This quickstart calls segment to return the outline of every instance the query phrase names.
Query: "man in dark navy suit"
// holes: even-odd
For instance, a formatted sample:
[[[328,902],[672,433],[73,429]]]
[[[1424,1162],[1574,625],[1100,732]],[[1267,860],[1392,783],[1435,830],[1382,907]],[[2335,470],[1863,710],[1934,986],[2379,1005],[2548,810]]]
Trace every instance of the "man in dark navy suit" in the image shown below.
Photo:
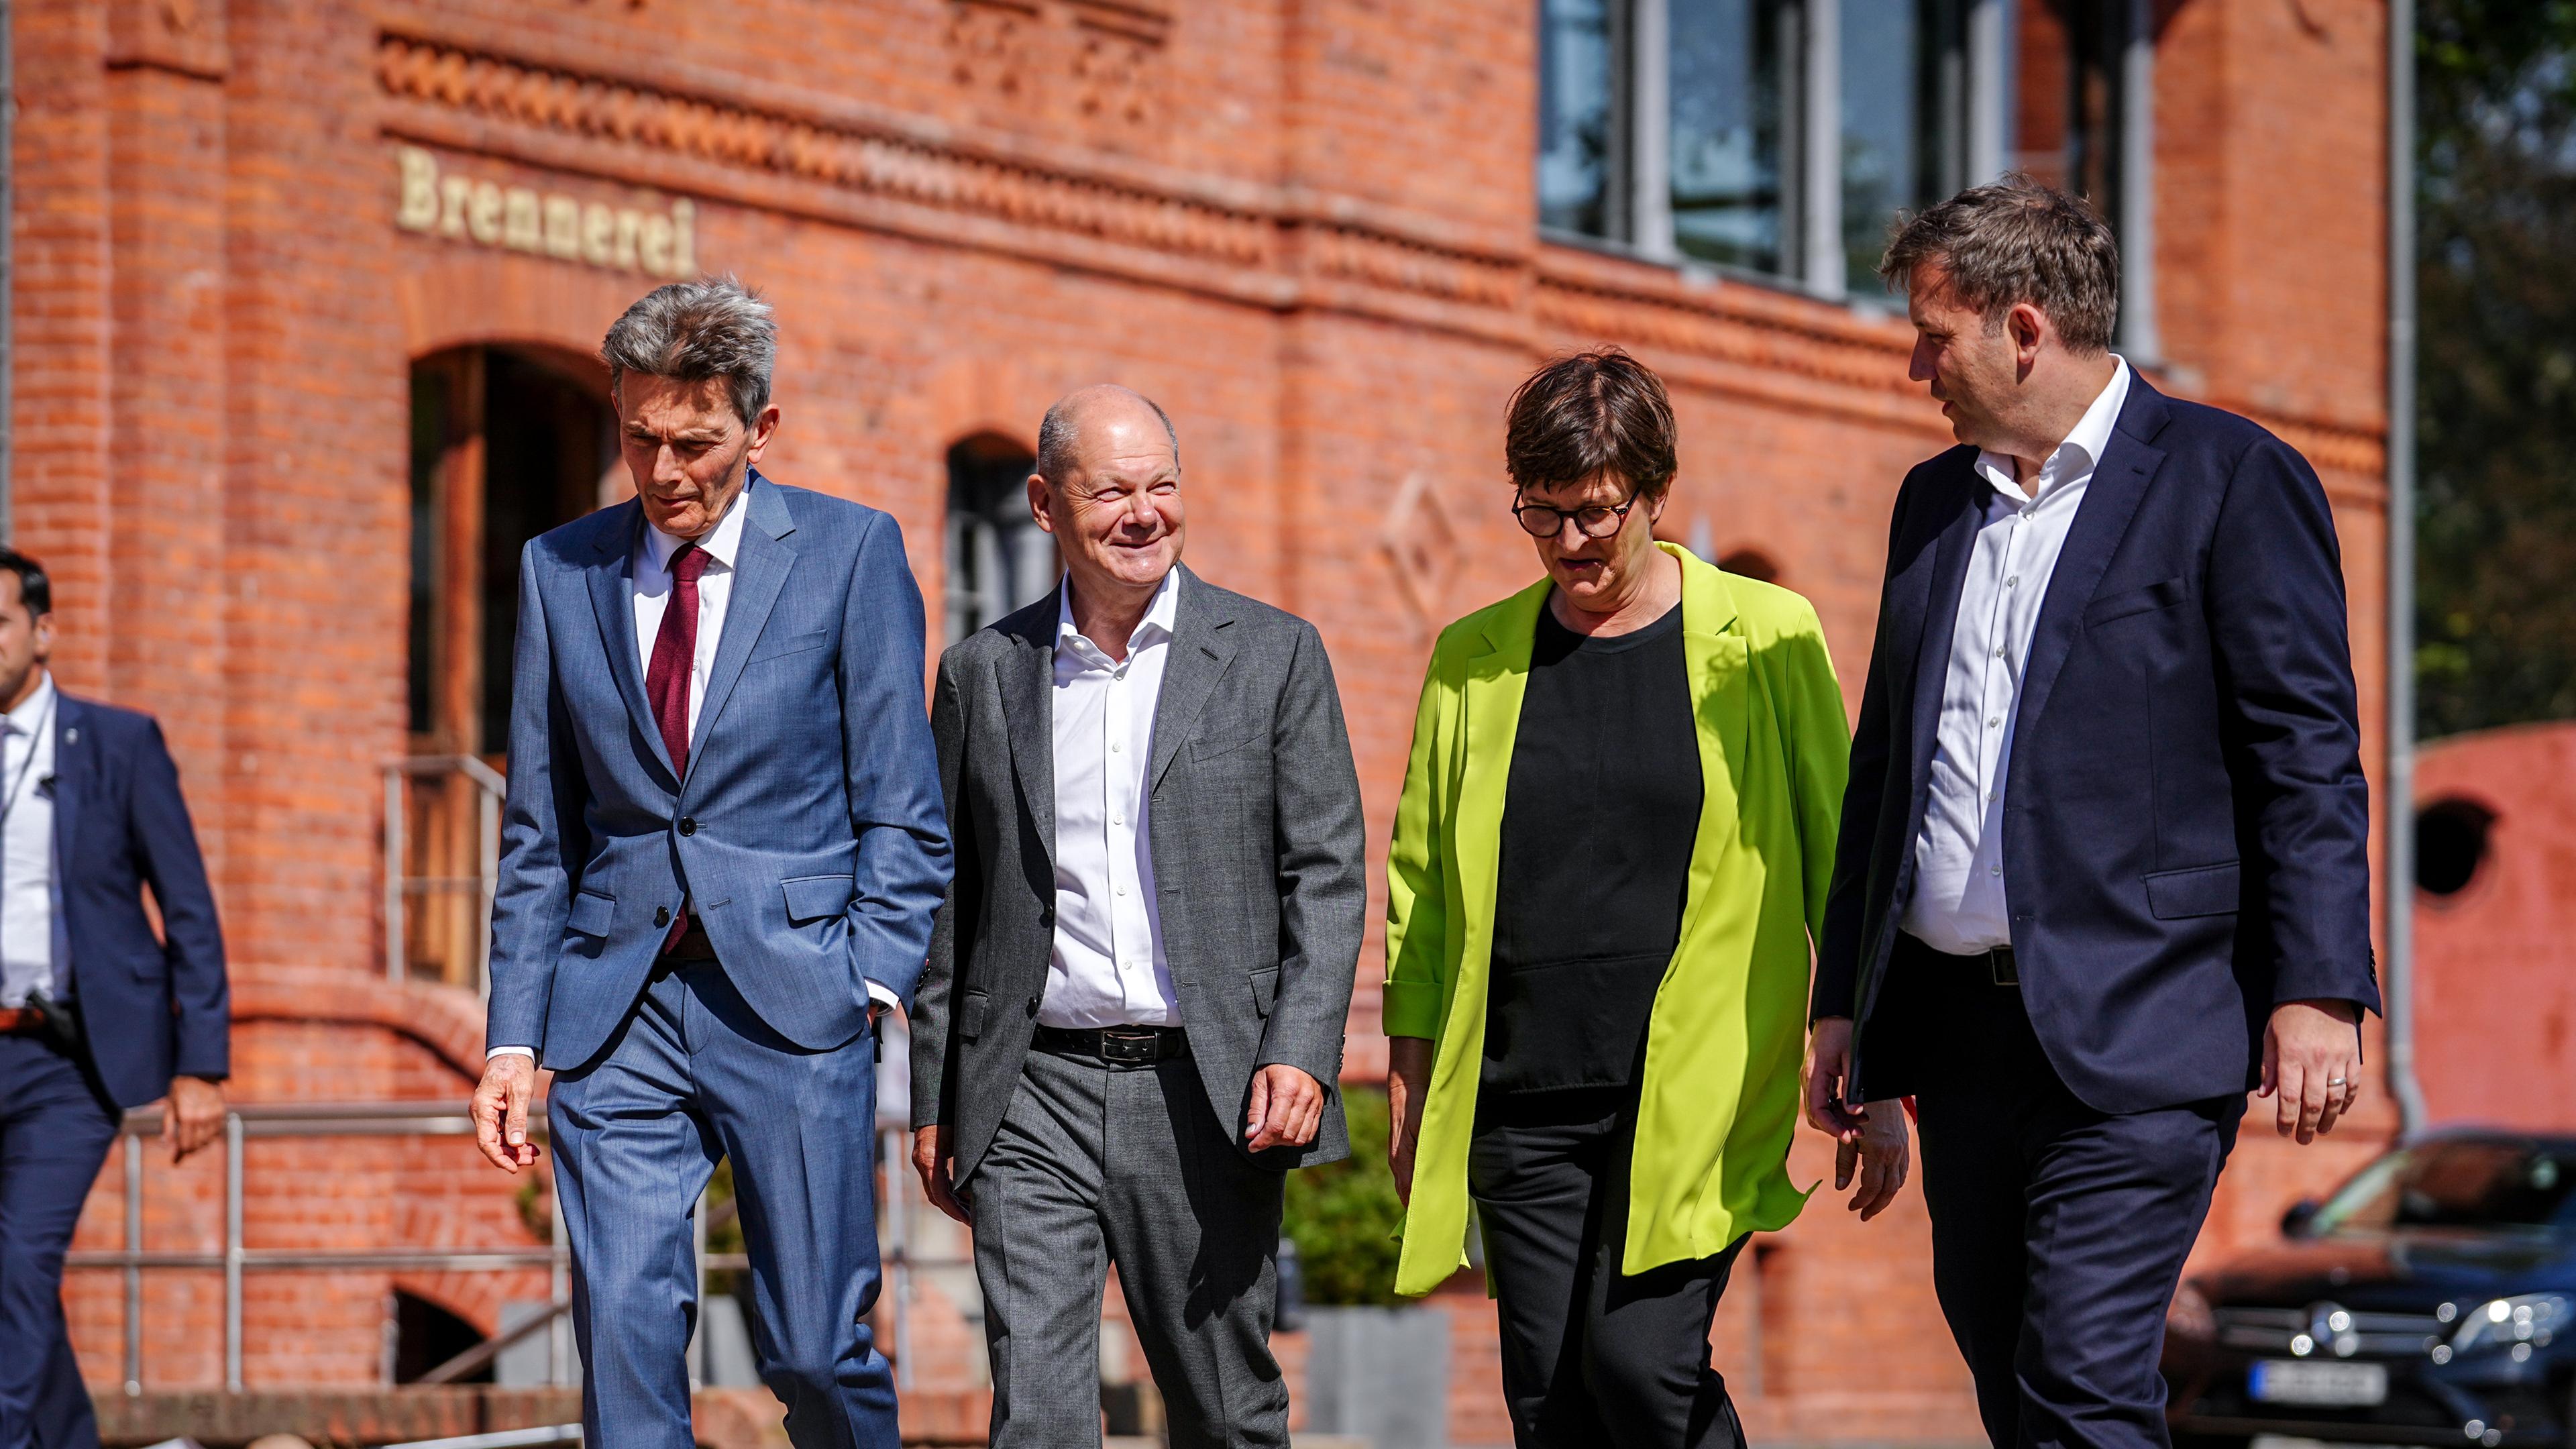
[[[212,900],[172,758],[150,717],[62,695],[45,668],[54,641],[49,579],[34,559],[0,548],[0,1449],[97,1449],[98,1432],[67,1334],[60,1294],[64,1260],[83,1203],[115,1137],[122,1109],[166,1098],[165,1131],[176,1160],[213,1140],[225,1115],[220,1083],[228,1071],[228,997],[222,946]],[[164,923],[157,936],[141,903],[148,887]]]
[[[2358,1014],[2379,1007],[2369,936],[2368,819],[2338,546],[2326,496],[2303,458],[2250,420],[2164,397],[2109,350],[2119,286],[2115,239],[2082,201],[2011,177],[1926,210],[1896,236],[1881,272],[1909,289],[1914,379],[1927,383],[1961,445],[1913,469],[1897,497],[1878,629],[1861,707],[1814,992],[1808,1116],[1842,1141],[1846,1176],[1861,1122],[1915,1096],[1940,1302],[1973,1375],[1986,1430],[1997,1445],[2165,1445],[2159,1360],[2166,1311],[2253,1086],[2275,1103],[2278,1130],[2304,1143],[2331,1129],[2359,1090]]]

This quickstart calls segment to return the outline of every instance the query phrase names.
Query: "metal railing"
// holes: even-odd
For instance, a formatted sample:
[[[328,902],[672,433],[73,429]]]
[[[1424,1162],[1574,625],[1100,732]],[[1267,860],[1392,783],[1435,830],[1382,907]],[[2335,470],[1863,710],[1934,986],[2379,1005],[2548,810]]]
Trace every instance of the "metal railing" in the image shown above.
[[[432,959],[434,977],[453,985],[488,990],[490,915],[498,877],[500,813],[507,792],[504,777],[473,755],[429,755],[397,759],[384,765],[384,953],[388,978],[401,983],[412,976],[416,944]],[[442,787],[438,799],[414,803],[408,798],[433,782]],[[413,875],[413,864],[425,861],[433,873]],[[414,898],[425,898],[420,913],[411,909]],[[415,930],[426,938],[414,943]]]
[[[223,1274],[223,1365],[226,1390],[243,1390],[243,1279],[250,1273],[302,1271],[483,1272],[547,1268],[550,1275],[548,1312],[430,1370],[420,1382],[450,1382],[472,1373],[542,1325],[548,1337],[548,1382],[568,1384],[573,1358],[568,1310],[571,1296],[570,1251],[551,1171],[545,1175],[553,1242],[533,1248],[411,1247],[388,1249],[253,1249],[244,1242],[245,1147],[251,1139],[338,1137],[472,1137],[475,1129],[465,1104],[417,1101],[302,1105],[240,1105],[227,1112],[224,1125],[223,1243],[220,1251],[151,1251],[144,1244],[144,1140],[162,1135],[160,1108],[135,1109],[122,1122],[124,1237],[123,1249],[74,1251],[66,1261],[69,1269],[120,1272],[124,1288],[124,1392],[143,1392],[143,1276],[148,1270],[219,1271]],[[879,1203],[885,1215],[884,1263],[887,1310],[899,1388],[911,1387],[908,1316],[915,1268],[960,1266],[946,1259],[915,1261],[909,1252],[911,1191],[906,1135],[888,1126],[881,1134]],[[695,1218],[701,1295],[710,1272],[748,1270],[747,1254],[708,1252],[705,1242],[713,1205],[702,1197]],[[703,1343],[691,1345],[691,1385],[697,1386],[703,1357]],[[542,1108],[529,1114],[531,1133],[544,1135]]]

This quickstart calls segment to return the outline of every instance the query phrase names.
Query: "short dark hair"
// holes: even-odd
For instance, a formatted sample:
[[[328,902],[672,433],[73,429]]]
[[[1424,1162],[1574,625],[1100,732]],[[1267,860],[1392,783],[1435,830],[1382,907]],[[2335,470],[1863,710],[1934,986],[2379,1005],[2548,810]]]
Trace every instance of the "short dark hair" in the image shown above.
[[[2079,197],[2013,173],[1996,182],[1973,187],[1906,219],[1896,229],[1878,270],[1891,286],[1907,288],[1917,268],[1929,264],[1946,273],[1946,293],[1999,327],[2003,311],[2026,301],[2047,315],[2071,350],[2089,355],[2111,345],[2118,313],[2120,263],[2116,236],[2097,212]]]
[[[1506,470],[1516,490],[1580,483],[1607,473],[1626,481],[1638,497],[1657,498],[1668,488],[1676,470],[1676,427],[1667,392],[1657,375],[1619,347],[1604,346],[1561,357],[1536,370],[1512,395],[1507,412],[1505,455]]]
[[[31,617],[40,617],[52,613],[50,581],[42,564],[33,558],[10,548],[0,547],[0,571],[15,575],[20,582],[22,598]]]

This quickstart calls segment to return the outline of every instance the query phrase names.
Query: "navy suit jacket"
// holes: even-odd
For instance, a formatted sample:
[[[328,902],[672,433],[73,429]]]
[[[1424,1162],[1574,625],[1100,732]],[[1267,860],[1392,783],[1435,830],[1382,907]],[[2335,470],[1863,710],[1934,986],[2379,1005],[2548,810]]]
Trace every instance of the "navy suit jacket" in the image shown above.
[[[2162,395],[2136,377],[2077,513],[2038,614],[2020,691],[2000,829],[2011,934],[2027,1012],[2052,1065],[2078,1098],[2100,1112],[2138,1111],[2240,1092],[2255,1080],[2263,1020],[2284,1000],[2345,999],[2378,1009],[2369,931],[2368,811],[2337,538],[2324,490],[2298,452],[2247,419]],[[1923,1058],[1917,982],[1887,968],[1914,882],[1915,846],[1926,812],[1942,684],[1976,523],[1990,492],[1965,445],[1916,466],[1897,495],[1878,629],[1860,708],[1812,1012],[1856,1020],[1855,1095],[1869,1101],[1915,1092]]]
[[[865,506],[773,483],[755,471],[734,506],[748,510],[726,616],[681,778],[674,770],[647,698],[631,592],[632,564],[644,517],[632,498],[533,539],[523,554],[502,859],[493,920],[487,1045],[530,1045],[549,1068],[576,1068],[602,1049],[633,1007],[684,897],[698,914],[733,983],[769,1028],[808,1050],[838,1047],[866,1029],[872,979],[909,1002],[951,874],[949,835],[925,703],[924,610],[894,519]]]
[[[52,801],[54,838],[54,961],[69,964],[72,991],[99,1079],[117,1105],[132,1108],[164,1097],[174,1074],[224,1078],[229,1070],[229,998],[223,947],[215,907],[176,770],[157,723],[150,716],[62,694],[58,696]],[[147,887],[161,916],[163,930],[157,936],[141,902]]]

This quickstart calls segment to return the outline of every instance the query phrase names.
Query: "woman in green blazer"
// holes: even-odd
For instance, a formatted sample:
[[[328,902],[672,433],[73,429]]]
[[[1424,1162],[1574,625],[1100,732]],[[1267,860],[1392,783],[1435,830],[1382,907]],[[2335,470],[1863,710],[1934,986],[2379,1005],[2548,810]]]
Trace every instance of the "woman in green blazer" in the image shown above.
[[[1519,519],[1548,577],[1450,626],[1437,641],[1421,698],[1391,854],[1383,1022],[1390,1039],[1391,1164],[1408,1204],[1397,1291],[1421,1295],[1456,1273],[1473,1198],[1501,1323],[1504,1379],[1518,1444],[1526,1446],[1740,1444],[1742,1431],[1706,1349],[1717,1298],[1746,1235],[1786,1225],[1804,1204],[1785,1167],[1798,1107],[1811,938],[1823,916],[1849,750],[1845,711],[1814,609],[1796,593],[1725,573],[1651,536],[1674,473],[1673,417],[1660,381],[1624,353],[1609,348],[1550,363],[1513,396],[1505,449]],[[1872,1215],[1893,1196],[1907,1169],[1902,1113],[1881,1109],[1843,1140],[1838,1188],[1859,1168],[1855,1208]]]

